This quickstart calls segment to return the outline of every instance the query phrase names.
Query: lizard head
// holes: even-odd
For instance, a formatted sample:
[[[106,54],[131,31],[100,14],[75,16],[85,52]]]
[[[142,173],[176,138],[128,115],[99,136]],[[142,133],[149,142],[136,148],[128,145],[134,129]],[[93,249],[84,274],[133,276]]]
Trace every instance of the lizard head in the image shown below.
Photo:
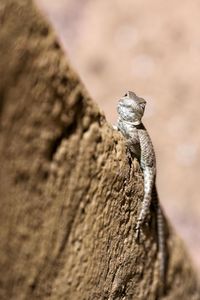
[[[118,104],[117,109],[119,115],[122,120],[127,121],[133,123],[133,125],[139,125],[143,116],[145,108],[146,102],[144,99],[139,97],[134,93],[130,91],[129,91],[119,100]]]

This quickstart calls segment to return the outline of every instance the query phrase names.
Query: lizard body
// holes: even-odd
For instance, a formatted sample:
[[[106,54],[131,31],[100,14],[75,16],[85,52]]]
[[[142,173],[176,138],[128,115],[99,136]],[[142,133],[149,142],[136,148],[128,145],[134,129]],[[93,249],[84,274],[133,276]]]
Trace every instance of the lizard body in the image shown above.
[[[158,199],[158,196],[155,183],[156,179],[156,157],[151,139],[141,120],[144,113],[146,102],[143,98],[138,97],[134,92],[127,92],[119,101],[117,109],[119,115],[117,123],[117,128],[123,135],[126,139],[129,154],[135,156],[139,160],[144,177],[144,196],[141,209],[140,210],[136,225],[136,239],[139,240],[140,233],[142,226],[147,220],[150,213],[150,204],[153,202],[156,208],[157,222],[158,242],[160,265],[160,275],[162,282],[162,289],[164,289],[166,266],[165,240],[164,219]]]

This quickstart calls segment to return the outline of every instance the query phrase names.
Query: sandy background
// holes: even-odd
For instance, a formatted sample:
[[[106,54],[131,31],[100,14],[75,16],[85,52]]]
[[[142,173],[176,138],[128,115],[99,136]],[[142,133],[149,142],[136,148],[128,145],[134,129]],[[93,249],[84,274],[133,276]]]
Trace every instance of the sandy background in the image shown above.
[[[200,52],[200,2],[196,0],[192,1],[168,0],[122,0],[36,0],[54,25],[71,60],[90,93],[105,113],[108,121],[114,123],[117,117],[116,108],[117,100],[128,90],[132,90],[148,101],[144,122],[150,133],[156,150],[158,170],[157,184],[161,202],[169,218],[176,229],[186,242],[196,267],[200,270],[200,166]]]

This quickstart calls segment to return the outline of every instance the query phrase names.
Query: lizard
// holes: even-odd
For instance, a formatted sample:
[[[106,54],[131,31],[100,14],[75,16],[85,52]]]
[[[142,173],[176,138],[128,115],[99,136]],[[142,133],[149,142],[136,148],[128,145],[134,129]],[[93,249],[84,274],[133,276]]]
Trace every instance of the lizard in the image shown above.
[[[136,240],[139,240],[140,234],[143,224],[147,222],[150,214],[150,206],[152,202],[155,205],[156,211],[157,224],[158,246],[160,268],[161,288],[161,293],[164,293],[166,269],[166,247],[164,222],[164,218],[159,201],[156,186],[156,160],[154,148],[150,137],[142,122],[142,118],[145,110],[146,102],[143,98],[137,96],[134,92],[128,91],[119,101],[117,107],[118,114],[119,116],[115,128],[124,136],[126,140],[127,152],[130,158],[135,157],[139,160],[141,168],[143,172],[144,182],[144,195],[141,208],[137,219],[136,228]]]

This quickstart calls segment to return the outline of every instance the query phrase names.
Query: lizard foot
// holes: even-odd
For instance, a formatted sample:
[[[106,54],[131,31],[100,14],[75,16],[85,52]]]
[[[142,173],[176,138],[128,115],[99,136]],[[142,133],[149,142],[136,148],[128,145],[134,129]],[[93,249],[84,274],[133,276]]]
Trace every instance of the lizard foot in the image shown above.
[[[148,221],[148,217],[147,220],[144,220],[139,218],[137,221],[137,222],[135,230],[136,231],[135,236],[137,242],[140,242],[140,237],[142,228],[146,225],[147,226],[149,225]]]
[[[145,220],[139,218],[137,221],[137,223],[135,229],[135,238],[137,242],[140,242],[141,238],[140,239],[141,233],[142,228],[148,227],[149,225],[149,220],[150,216],[148,215]]]
[[[141,228],[141,224],[140,220],[137,221],[136,230],[135,237],[137,242],[141,241],[140,240],[140,234]]]

